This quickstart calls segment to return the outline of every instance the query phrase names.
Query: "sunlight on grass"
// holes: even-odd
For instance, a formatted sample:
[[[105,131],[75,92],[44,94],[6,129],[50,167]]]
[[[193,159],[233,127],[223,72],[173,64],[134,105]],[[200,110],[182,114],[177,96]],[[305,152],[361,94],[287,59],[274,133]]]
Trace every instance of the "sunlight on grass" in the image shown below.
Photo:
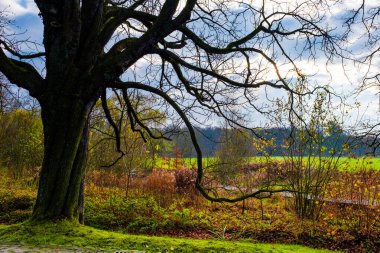
[[[380,172],[380,157],[359,157],[357,158],[339,157],[340,170],[344,170],[354,172],[364,168],[365,169],[373,169]],[[192,167],[196,168],[197,160],[193,156],[192,158],[157,158],[155,162],[155,168],[172,169],[176,169],[176,167],[183,167],[192,168]],[[207,168],[209,166],[217,162],[215,157],[204,157],[203,160],[203,166]],[[265,157],[249,157],[247,160],[251,163],[259,162],[257,163],[266,162]],[[279,162],[283,161],[286,157],[280,156],[272,156],[268,158],[273,161],[277,161]]]
[[[35,225],[28,222],[8,226],[0,225],[0,241],[7,242],[19,242],[34,246],[67,246],[79,248],[114,250],[138,250],[146,252],[269,252],[273,253],[288,252],[305,252],[309,253],[318,252],[332,252],[327,250],[318,250],[296,245],[266,244],[262,244],[247,242],[224,241],[214,240],[203,240],[163,237],[132,235],[105,231],[64,221],[65,222],[49,223],[39,224]]]

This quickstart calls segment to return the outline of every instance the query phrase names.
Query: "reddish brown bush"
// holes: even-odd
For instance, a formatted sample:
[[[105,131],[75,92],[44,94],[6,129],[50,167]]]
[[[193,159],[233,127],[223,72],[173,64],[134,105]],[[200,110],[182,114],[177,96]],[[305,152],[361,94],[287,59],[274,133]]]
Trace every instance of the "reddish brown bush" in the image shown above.
[[[87,183],[91,183],[97,186],[102,187],[116,187],[124,189],[126,187],[127,181],[127,177],[118,175],[112,171],[110,170],[93,170],[86,174],[86,181]]]
[[[166,206],[170,205],[172,198],[176,191],[176,187],[175,178],[172,172],[167,170],[161,169],[154,169],[151,174],[141,180],[143,181],[138,184],[134,184],[134,187],[142,187],[144,192],[151,195],[155,197],[155,198],[161,206]]]
[[[197,206],[200,204],[201,198],[199,193],[195,186],[196,179],[197,175],[195,170],[193,169],[176,169],[174,172],[175,179],[176,185],[176,191],[178,195],[190,201],[188,204]]]

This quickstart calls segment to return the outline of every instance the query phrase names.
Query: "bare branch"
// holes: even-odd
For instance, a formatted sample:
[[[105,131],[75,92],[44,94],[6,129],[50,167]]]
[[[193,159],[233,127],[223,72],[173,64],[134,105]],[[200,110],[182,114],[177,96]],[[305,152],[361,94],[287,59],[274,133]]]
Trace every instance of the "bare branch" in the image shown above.
[[[38,98],[42,91],[43,83],[44,81],[40,74],[36,71],[34,67],[27,63],[13,59],[7,57],[0,47],[0,71],[7,77],[9,81],[29,91],[30,95],[34,97]]]
[[[114,121],[111,114],[107,104],[107,98],[106,89],[104,89],[101,96],[102,107],[103,109],[107,120],[113,129],[115,134],[116,148],[117,152],[121,153],[121,155],[124,155],[123,150],[122,152],[121,147],[120,130],[117,125]]]
[[[15,50],[10,47],[6,42],[0,39],[0,45],[3,45],[5,50],[12,54],[20,59],[30,59],[37,58],[47,55],[43,52],[36,53],[30,54],[21,54]]]
[[[270,196],[274,193],[288,191],[285,189],[261,189],[254,192],[250,194],[244,194],[238,197],[234,198],[216,197],[212,196],[204,189],[202,185],[203,175],[202,152],[197,140],[194,128],[190,121],[184,112],[180,107],[175,101],[171,99],[169,95],[162,91],[153,87],[136,82],[123,82],[112,85],[115,88],[123,89],[128,88],[143,90],[150,92],[159,96],[165,100],[176,111],[183,121],[189,131],[192,143],[196,151],[197,155],[197,173],[196,186],[203,196],[207,199],[214,202],[226,202],[233,203],[241,201],[245,199],[255,197],[259,198],[264,194],[269,194],[264,197]]]

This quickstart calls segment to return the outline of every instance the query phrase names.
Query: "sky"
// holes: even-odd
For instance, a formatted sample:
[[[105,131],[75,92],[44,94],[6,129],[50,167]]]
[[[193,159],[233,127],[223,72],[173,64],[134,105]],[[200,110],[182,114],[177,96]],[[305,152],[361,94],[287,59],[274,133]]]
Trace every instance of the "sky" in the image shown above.
[[[347,96],[357,89],[363,78],[366,73],[380,73],[380,57],[378,54],[373,63],[372,68],[368,70],[368,66],[355,64],[347,62],[343,67],[340,61],[327,64],[324,58],[318,58],[314,61],[301,60],[297,62],[301,67],[304,74],[312,75],[310,82],[317,85],[324,84],[328,84],[333,88],[336,93]],[[14,25],[11,30],[20,34],[19,38],[26,38],[41,44],[42,38],[43,28],[38,9],[33,0],[0,0],[0,10],[4,10],[7,12],[9,19],[14,20]],[[370,119],[378,122],[380,119],[380,99],[379,97],[380,87],[372,87],[359,94],[358,96],[350,96],[345,99],[351,103],[359,102],[362,109],[350,112],[350,121],[355,121],[358,119]],[[350,0],[352,1],[345,1],[345,6],[336,6],[330,9],[330,13],[326,13],[329,23],[336,27],[337,30],[342,29],[341,18],[345,16],[347,10],[358,7],[361,1]],[[359,27],[357,33],[350,37],[352,45],[352,49],[358,49],[363,53],[362,49],[364,44],[362,34]],[[379,4],[377,0],[367,0],[368,6],[375,6]],[[36,68],[42,68],[42,62],[35,62]],[[286,72],[288,66],[283,66],[281,71]],[[340,103],[337,99],[334,103]],[[267,9],[272,7],[268,4]],[[31,49],[24,49],[28,51]]]

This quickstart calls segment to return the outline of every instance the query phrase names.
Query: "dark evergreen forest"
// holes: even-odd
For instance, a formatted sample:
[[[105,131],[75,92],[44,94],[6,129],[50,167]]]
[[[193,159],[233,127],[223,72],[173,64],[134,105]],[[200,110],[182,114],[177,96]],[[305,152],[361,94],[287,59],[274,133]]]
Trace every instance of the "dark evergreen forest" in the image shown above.
[[[288,154],[288,150],[284,146],[285,142],[290,138],[291,132],[290,128],[269,128],[256,131],[256,134],[247,130],[236,130],[229,129],[227,130],[221,127],[209,127],[205,128],[197,128],[197,137],[203,153],[204,157],[213,157],[220,146],[223,145],[221,138],[223,131],[245,131],[249,137],[247,137],[244,147],[251,147],[253,148],[249,155],[263,155],[256,151],[252,146],[252,142],[254,138],[259,138],[274,139],[274,147],[268,147],[267,152],[274,156],[285,156]],[[372,152],[372,150],[365,144],[370,143],[369,139],[358,138],[358,136],[348,134],[342,131],[336,131],[332,134],[324,137],[324,145],[328,150],[335,149],[340,150],[344,149],[345,151],[339,155],[358,157],[366,155],[371,155],[376,156],[377,154]],[[171,129],[172,134],[171,138],[172,140],[171,147],[162,150],[163,154],[161,155],[172,157],[176,156],[175,151],[183,157],[195,157],[196,155],[195,151],[191,143],[189,134],[186,129]]]

